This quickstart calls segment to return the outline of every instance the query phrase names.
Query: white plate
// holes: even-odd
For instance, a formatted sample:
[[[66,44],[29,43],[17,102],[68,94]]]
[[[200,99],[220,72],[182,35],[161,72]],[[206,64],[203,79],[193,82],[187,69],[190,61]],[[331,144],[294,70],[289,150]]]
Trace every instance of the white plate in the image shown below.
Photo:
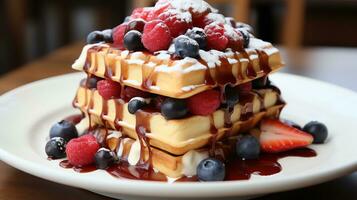
[[[352,172],[357,169],[357,122],[357,93],[328,84],[305,78],[286,74],[276,74],[271,77],[276,84],[282,89],[282,93],[288,104],[282,116],[302,124],[312,120],[318,120],[324,122],[329,128],[330,136],[326,144],[311,147],[317,151],[318,156],[313,158],[302,158],[292,157],[279,160],[283,167],[282,172],[272,176],[263,177],[257,176],[247,181],[218,182],[214,183],[181,183],[173,184],[117,179],[110,176],[104,171],[97,171],[85,174],[76,173],[72,170],[67,170],[58,166],[58,161],[48,161],[44,152],[44,148],[49,129],[53,123],[66,116],[75,112],[71,106],[71,102],[82,75],[77,73],[38,81],[19,88],[0,97],[0,159],[14,167],[39,177],[56,182],[96,192],[104,195],[129,199],[166,197],[185,198],[203,198],[230,197],[235,199],[256,196],[303,187],[327,181]]]

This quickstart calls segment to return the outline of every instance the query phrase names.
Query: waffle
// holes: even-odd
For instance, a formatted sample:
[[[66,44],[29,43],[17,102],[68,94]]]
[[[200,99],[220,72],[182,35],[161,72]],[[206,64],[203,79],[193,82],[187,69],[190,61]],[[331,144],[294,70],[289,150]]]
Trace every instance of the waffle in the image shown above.
[[[151,147],[151,163],[153,168],[171,178],[178,178],[184,176],[188,176],[188,177],[196,175],[196,169],[199,162],[208,157],[210,149],[208,147],[196,148],[181,155],[174,155],[155,147]],[[147,162],[149,158],[149,149],[144,145],[143,157],[140,154],[140,150],[141,146],[137,140],[123,136],[122,132],[114,131],[108,131],[108,136],[99,136],[107,133],[105,129],[100,129],[100,134],[96,133],[97,137],[101,138],[105,138],[104,143],[111,151],[115,152],[122,161],[127,161],[129,164],[134,166],[139,164],[140,158]],[[232,136],[223,141],[216,143],[215,154],[224,160],[234,148],[236,137]],[[252,125],[252,121],[258,122],[262,116],[275,118],[280,112],[279,105],[268,109],[263,113],[254,115],[251,120],[245,121],[240,123],[241,128],[247,130],[251,129]]]
[[[250,46],[242,52],[233,52],[231,49],[224,52],[213,50],[208,51],[200,50],[200,55],[201,59],[186,58],[177,60],[173,59],[167,51],[161,51],[156,54],[151,54],[144,52],[136,52],[122,51],[112,47],[108,44],[100,44],[88,45],[84,47],[81,55],[73,65],[73,68],[99,77],[106,78],[116,81],[124,85],[132,87],[152,93],[175,98],[186,98],[206,90],[228,83],[238,85],[266,75],[281,68],[283,65],[279,51],[269,43],[255,38],[251,38]]]
[[[175,155],[181,155],[191,150],[203,147],[209,143],[212,137],[212,127],[218,132],[214,134],[217,141],[226,136],[236,135],[252,128],[266,115],[270,116],[272,112],[277,113],[284,105],[280,99],[279,93],[273,89],[263,89],[252,92],[246,100],[237,104],[232,112],[230,120],[232,124],[231,127],[227,127],[225,120],[225,110],[221,109],[208,116],[191,116],[183,119],[173,120],[167,120],[162,116],[160,112],[150,112],[140,111],[135,115],[128,113],[128,104],[120,99],[105,100],[100,95],[97,90],[91,90],[84,87],[80,87],[77,92],[74,105],[87,115],[89,115],[91,120],[91,127],[96,125],[105,126],[109,129],[122,130],[124,134],[132,138],[137,138],[136,125],[136,120],[141,117],[145,122],[147,130],[146,136],[149,138],[151,145]]]

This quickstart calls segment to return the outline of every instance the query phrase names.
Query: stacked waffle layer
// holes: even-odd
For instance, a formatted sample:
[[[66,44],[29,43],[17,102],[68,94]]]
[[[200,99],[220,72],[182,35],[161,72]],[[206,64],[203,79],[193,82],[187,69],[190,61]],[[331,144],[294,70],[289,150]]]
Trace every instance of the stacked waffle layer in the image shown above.
[[[149,162],[154,168],[172,178],[195,175],[198,163],[210,154],[220,154],[224,159],[232,150],[231,141],[239,135],[253,129],[264,117],[277,118],[285,104],[281,99],[279,89],[272,85],[266,80],[269,74],[279,69],[282,65],[278,51],[268,43],[254,39],[249,48],[242,52],[235,52],[201,51],[203,60],[188,58],[176,60],[172,58],[164,51],[156,55],[143,52],[132,52],[119,50],[108,44],[89,45],[84,48],[80,57],[72,67],[87,73],[87,78],[81,82],[76,94],[73,105],[82,111],[87,118],[83,120],[89,129],[100,128],[104,134],[99,134],[98,138],[103,145],[116,152],[119,158],[126,161],[131,165],[138,165]],[[188,102],[191,98],[212,90],[221,93],[221,104],[213,113],[200,115],[189,113],[176,119],[169,118],[163,113],[161,107],[165,99],[171,99]],[[110,81],[120,85],[120,94],[111,98],[104,97],[99,88],[91,86],[91,79]],[[224,98],[228,88],[233,88],[239,97],[235,103],[228,105]],[[140,99],[148,104],[134,113],[130,112],[130,102],[135,99]],[[145,93],[144,97],[129,96],[127,88]]]

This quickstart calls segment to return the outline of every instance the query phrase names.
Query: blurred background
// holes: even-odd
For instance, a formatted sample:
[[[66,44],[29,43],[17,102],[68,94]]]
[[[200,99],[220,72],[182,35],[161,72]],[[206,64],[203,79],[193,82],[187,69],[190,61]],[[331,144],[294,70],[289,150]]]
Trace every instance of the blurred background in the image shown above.
[[[108,0],[104,1],[92,0],[78,0],[74,1],[64,0],[0,0],[0,74],[6,73],[47,54],[59,48],[83,41],[90,31],[111,28],[121,23],[127,15],[131,13],[133,7],[142,6],[149,6],[153,4],[154,0]],[[287,61],[291,66],[298,65],[307,65],[306,58],[302,64],[300,57],[315,48],[330,47],[318,53],[322,56],[335,48],[343,48],[347,51],[357,46],[357,0],[208,0],[224,14],[232,16],[238,20],[251,24],[256,32],[256,36],[280,46],[287,55],[290,50],[306,48],[306,51],[301,51],[286,56]],[[312,59],[310,65],[314,64]]]

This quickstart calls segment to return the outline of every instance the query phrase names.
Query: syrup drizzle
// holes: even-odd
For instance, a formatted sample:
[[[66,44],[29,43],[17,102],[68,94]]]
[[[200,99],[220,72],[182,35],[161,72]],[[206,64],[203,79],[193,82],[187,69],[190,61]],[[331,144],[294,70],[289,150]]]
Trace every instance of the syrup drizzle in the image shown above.
[[[218,85],[221,89],[230,84],[234,85],[245,79],[242,70],[241,63],[238,55],[234,53],[234,56],[239,63],[237,77],[235,77],[232,70],[234,66],[229,63],[227,58],[220,58],[221,65],[216,67],[215,80],[211,75],[209,67],[205,61],[201,60],[199,61],[208,68],[205,73],[205,84],[213,86]],[[149,170],[152,168],[151,150],[149,145],[150,141],[146,134],[150,131],[149,120],[152,113],[140,110],[136,115],[136,125],[135,129],[141,146],[140,164]],[[105,48],[101,46],[94,46],[88,50],[86,61],[84,65],[84,70],[87,74],[86,86],[90,73],[96,73],[98,70],[98,59],[94,53],[101,51]],[[148,60],[146,60],[142,67],[142,90],[149,90],[151,86],[156,85],[157,74],[155,71],[155,67],[148,67],[146,64]],[[224,126],[226,129],[225,134],[230,134],[232,130],[232,124],[231,117],[234,110],[234,106],[226,106],[224,114]],[[115,129],[120,131],[122,128],[119,123],[123,117],[123,101],[120,99],[116,101],[116,113],[114,123]],[[212,135],[210,142],[211,145],[210,154],[214,154],[216,146],[218,131],[214,124],[214,119],[212,114],[210,117],[210,131]],[[105,67],[104,76],[110,80],[117,73],[112,69],[116,69],[114,59],[111,60],[105,59]],[[256,50],[258,55],[261,67],[264,72],[267,73],[271,71],[268,60],[269,56],[263,51]],[[246,71],[244,72],[247,77],[252,79],[257,77],[257,73],[252,65],[249,54],[244,49],[241,54],[245,58],[249,60]],[[128,78],[129,66],[126,60],[122,59],[120,65],[120,81],[122,82]],[[243,104],[244,108],[241,116],[241,120],[247,120],[253,113],[253,104],[251,103]],[[103,101],[102,110],[100,117],[104,125],[106,125],[104,118],[107,115],[108,109],[107,101]],[[85,98],[86,100],[85,105],[87,105],[87,113],[90,113],[93,106],[92,98],[88,98],[86,91]],[[240,103],[245,101],[249,102],[254,95],[250,94],[245,94],[240,99]],[[148,148],[149,155],[146,163],[145,161],[144,148]],[[92,124],[91,115],[89,114],[89,130],[93,130]],[[118,49],[109,48],[106,52],[107,54]],[[124,97],[124,86],[122,83],[121,97]],[[105,136],[109,135],[107,127],[105,131]],[[73,100],[73,105],[76,103]]]

